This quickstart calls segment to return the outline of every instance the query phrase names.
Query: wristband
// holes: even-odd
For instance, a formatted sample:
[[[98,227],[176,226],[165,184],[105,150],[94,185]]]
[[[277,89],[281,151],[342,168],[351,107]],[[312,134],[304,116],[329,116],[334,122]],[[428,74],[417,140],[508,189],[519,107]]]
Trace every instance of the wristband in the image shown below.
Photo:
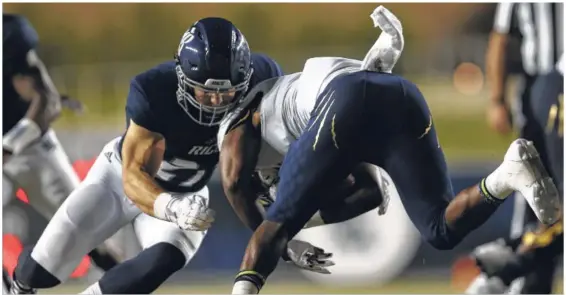
[[[3,138],[3,149],[9,151],[13,154],[18,154],[24,149],[32,143],[37,140],[41,137],[41,129],[34,121],[27,118],[22,118]]]
[[[166,221],[170,221],[168,217],[169,216],[168,211],[168,206],[174,198],[171,194],[167,193],[162,193],[157,196],[157,197],[154,202],[153,206],[154,216],[158,218]]]

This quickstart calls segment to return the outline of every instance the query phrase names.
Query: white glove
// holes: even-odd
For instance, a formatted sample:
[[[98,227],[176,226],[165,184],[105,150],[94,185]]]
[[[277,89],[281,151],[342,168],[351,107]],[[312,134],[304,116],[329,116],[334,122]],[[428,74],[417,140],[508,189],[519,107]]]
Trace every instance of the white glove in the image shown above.
[[[312,245],[310,243],[298,240],[290,240],[287,245],[287,251],[283,258],[286,262],[291,263],[300,268],[306,270],[323,274],[330,274],[330,271],[326,268],[336,264],[329,258],[332,258],[332,253],[327,253],[322,249]]]
[[[200,195],[194,194],[179,196],[174,196],[168,193],[164,193],[159,195],[154,204],[154,212],[156,217],[175,223],[183,230],[196,231],[205,231],[211,226],[215,219],[214,217],[215,213],[213,210],[208,208],[206,199]]]

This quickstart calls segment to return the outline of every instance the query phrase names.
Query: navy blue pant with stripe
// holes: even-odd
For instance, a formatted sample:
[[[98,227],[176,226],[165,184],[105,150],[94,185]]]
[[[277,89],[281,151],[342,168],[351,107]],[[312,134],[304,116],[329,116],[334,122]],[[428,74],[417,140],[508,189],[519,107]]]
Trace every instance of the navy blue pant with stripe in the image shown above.
[[[397,75],[364,71],[336,77],[319,96],[306,129],[299,139],[291,145],[281,167],[276,201],[272,204],[267,213],[267,220],[281,223],[292,238],[325,201],[325,196],[352,171],[353,167],[361,162],[372,163],[385,169],[393,179],[409,217],[427,241],[437,248],[451,248],[463,238],[450,232],[444,219],[445,208],[454,196],[448,174],[446,162],[438,141],[431,114],[423,96],[414,84]]]
[[[536,80],[531,90],[531,106],[537,122],[544,135],[545,144],[549,167],[547,167],[551,174],[560,192],[563,193],[563,148],[564,144],[563,133],[563,116],[564,76],[556,70],[548,74],[539,76]]]

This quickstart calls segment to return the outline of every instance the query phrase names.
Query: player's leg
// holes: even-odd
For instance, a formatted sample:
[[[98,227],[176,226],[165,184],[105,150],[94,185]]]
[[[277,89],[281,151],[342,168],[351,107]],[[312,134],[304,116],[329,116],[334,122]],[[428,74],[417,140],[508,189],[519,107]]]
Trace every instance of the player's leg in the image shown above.
[[[564,83],[564,76],[556,70],[547,75],[540,76],[533,87],[531,96],[532,100],[531,105],[535,119],[543,132],[548,162],[548,169],[552,171],[553,179],[560,192],[563,193],[563,159],[564,155],[563,152],[564,140],[563,135]]]
[[[78,186],[80,181],[74,170],[68,157],[53,130],[49,130],[42,138],[41,142],[30,147],[10,161],[7,170],[12,176],[21,188],[26,192],[31,206],[48,220],[54,215],[56,211],[63,202]],[[116,259],[108,252],[95,249],[89,253],[96,265],[100,267],[104,270],[108,270],[117,264]]]
[[[280,178],[275,201],[268,209],[265,220],[255,231],[249,242],[232,294],[249,294],[259,292],[269,274],[273,271],[287,244],[321,206],[327,196],[332,193],[335,184],[345,179],[355,165],[355,155],[352,148],[356,146],[354,139],[358,137],[356,132],[363,122],[358,119],[363,117],[364,85],[364,73],[356,73],[335,78],[319,96],[306,128],[297,141],[290,145],[279,172]]]
[[[376,149],[382,146],[382,153],[372,153],[378,157],[373,162],[383,161],[383,168],[388,172],[395,183],[408,215],[426,240],[438,249],[451,249],[456,245],[471,231],[485,222],[512,190],[521,191],[529,201],[530,205],[536,208],[541,219],[555,221],[557,194],[545,173],[534,147],[524,140],[515,141],[510,147],[501,166],[478,184],[464,190],[453,197],[452,190],[448,175],[447,166],[437,138],[431,114],[421,93],[415,85],[403,79],[403,96],[388,100],[372,100],[377,104],[369,109],[375,110],[375,117],[385,121],[376,120],[374,128],[378,128],[387,123],[386,134],[378,141],[364,145],[364,147]],[[379,82],[373,91],[376,98],[380,95]],[[365,152],[371,158],[371,150]]]
[[[132,220],[140,211],[125,196],[122,188],[120,163],[112,157],[116,143],[116,139],[107,144],[95,162],[86,178],[69,196],[63,203],[52,218],[33,249],[27,249],[20,255],[14,275],[13,293],[25,293],[37,288],[50,288],[66,280],[78,264],[82,257],[109,237],[125,224]]]
[[[10,165],[13,159],[14,164],[9,167],[7,171],[11,176],[21,187],[26,192],[31,206],[48,220],[53,216],[59,207],[71,192],[78,187],[80,181],[61,145],[57,139],[53,130],[49,130],[42,138],[38,144],[31,146],[15,158],[10,160]]]
[[[148,294],[153,292],[173,274],[185,266],[196,253],[207,232],[187,231],[181,230],[176,224],[158,219],[143,213],[134,218],[134,228],[143,249],[136,257],[125,261],[104,274],[100,280],[87,288],[82,294]],[[206,187],[197,193],[209,200],[208,188]]]

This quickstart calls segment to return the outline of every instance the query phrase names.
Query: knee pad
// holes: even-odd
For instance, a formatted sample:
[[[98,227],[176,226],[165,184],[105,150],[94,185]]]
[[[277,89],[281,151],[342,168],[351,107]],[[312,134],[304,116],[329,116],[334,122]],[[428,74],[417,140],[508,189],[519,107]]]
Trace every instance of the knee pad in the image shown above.
[[[31,257],[32,247],[26,247],[20,255],[18,259],[18,263],[14,272],[14,279],[24,284],[29,287],[38,289],[55,287],[61,283],[56,277],[39,264]]]
[[[158,243],[142,251],[137,256],[118,265],[106,273],[98,283],[103,294],[148,294],[154,291],[174,273],[182,268],[185,264],[186,259],[182,251],[176,247],[168,243]]]

